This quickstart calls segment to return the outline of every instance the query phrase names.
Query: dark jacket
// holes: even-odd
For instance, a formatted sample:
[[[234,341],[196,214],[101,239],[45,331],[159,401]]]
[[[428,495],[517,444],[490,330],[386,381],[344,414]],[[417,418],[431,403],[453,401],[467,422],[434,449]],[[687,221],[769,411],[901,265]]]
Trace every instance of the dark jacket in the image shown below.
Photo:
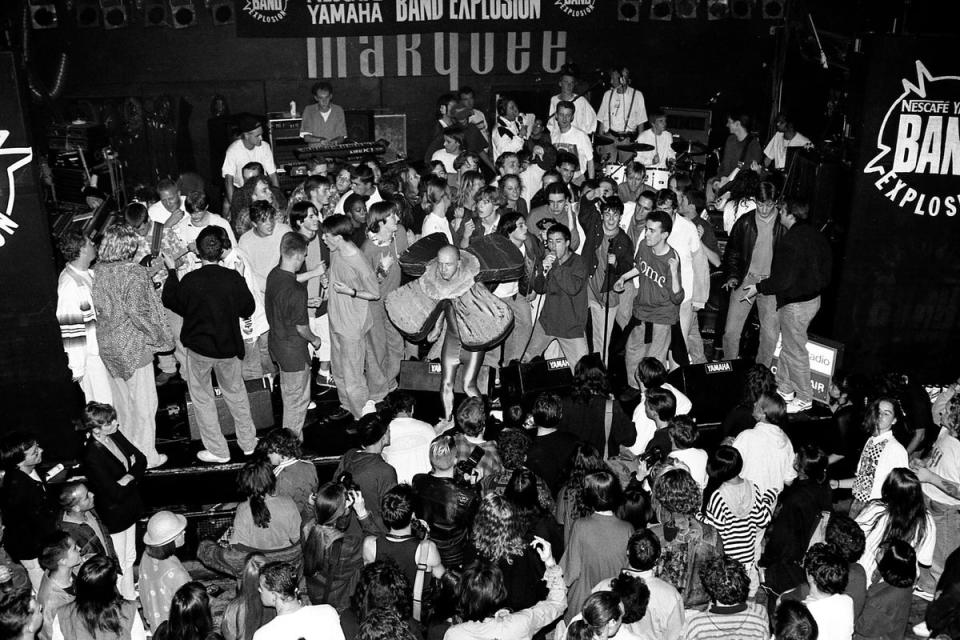
[[[255,309],[255,301],[243,277],[238,272],[218,265],[208,264],[195,271],[186,274],[181,283],[172,269],[163,290],[162,300],[165,307],[184,317],[180,338],[184,346],[203,356],[217,359],[244,358],[244,344],[240,329],[239,319],[251,317]]]
[[[606,265],[597,265],[597,250],[601,242],[607,241],[603,231],[602,216],[595,203],[584,200],[580,205],[578,220],[584,231],[583,249],[581,253],[587,263],[588,273],[592,276],[598,267],[606,269]],[[603,292],[610,290],[619,277],[630,270],[633,266],[634,248],[633,243],[623,230],[619,229],[617,234],[610,240],[610,248],[607,250],[616,256],[616,264],[612,267],[611,272],[601,288]]]
[[[546,250],[543,244],[535,234],[529,233],[524,241],[525,251],[525,267],[524,272],[519,281],[519,293],[525,296],[533,291],[533,281],[537,267],[542,261],[546,254]]]
[[[911,587],[895,587],[882,580],[870,585],[863,610],[855,621],[854,640],[900,640],[905,637],[910,614],[913,592]]]
[[[741,284],[749,268],[758,234],[755,211],[751,211],[739,217],[732,227],[723,258],[723,272],[726,279],[735,278]],[[773,235],[773,256],[777,255],[778,248],[787,230],[777,216],[774,222]]]
[[[146,472],[146,457],[119,431],[110,436],[128,461],[129,470],[103,445],[91,436],[87,443],[82,454],[83,467],[95,496],[96,509],[108,533],[119,533],[133,525],[146,510],[140,494],[139,484]],[[127,474],[133,476],[134,480],[123,487],[117,481]]]
[[[436,543],[444,566],[449,568],[458,567],[463,563],[471,524],[479,502],[479,497],[476,488],[461,484],[450,478],[442,478],[427,474],[416,474],[411,481],[415,494],[415,512],[418,518],[425,520],[430,525],[430,537]]]
[[[5,473],[0,499],[5,529],[3,537],[3,545],[13,559],[18,561],[38,558],[45,539],[56,530],[59,509],[55,506],[55,499],[49,494],[44,482],[35,480],[26,474],[18,467],[14,467]]]
[[[830,511],[832,507],[831,492],[828,485],[817,483],[807,479],[798,479],[781,493],[775,514],[768,529],[768,538],[758,565],[766,568],[766,584],[779,594],[803,583],[805,576],[801,563],[822,511]]]
[[[546,335],[561,338],[577,338],[583,336],[587,318],[587,289],[588,275],[585,262],[582,256],[570,252],[563,263],[555,262],[548,273],[544,274],[542,262],[537,265],[533,285],[536,292],[545,295],[542,311],[538,320]]]
[[[778,309],[787,304],[808,301],[818,296],[830,283],[832,267],[832,257],[830,245],[824,236],[810,224],[798,222],[785,234],[774,256],[770,276],[757,284],[758,293],[776,296]]]

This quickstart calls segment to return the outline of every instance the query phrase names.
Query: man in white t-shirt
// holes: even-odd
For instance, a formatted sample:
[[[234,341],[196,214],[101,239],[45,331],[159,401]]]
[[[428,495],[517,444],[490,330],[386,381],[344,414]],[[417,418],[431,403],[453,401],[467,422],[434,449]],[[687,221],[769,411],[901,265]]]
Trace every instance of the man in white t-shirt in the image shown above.
[[[634,160],[643,164],[646,169],[666,169],[669,162],[676,158],[676,153],[673,148],[673,135],[666,128],[666,116],[663,112],[655,111],[650,116],[651,127],[638,135],[636,142],[650,145],[653,149],[649,151],[638,151]]]
[[[558,151],[567,151],[577,156],[579,163],[579,169],[576,175],[577,179],[584,176],[593,180],[594,174],[593,149],[590,139],[586,133],[573,124],[576,108],[572,102],[563,101],[558,104],[556,117],[558,125],[557,130],[551,132],[551,141]]]
[[[635,453],[643,452],[656,431],[656,423],[645,414],[645,394],[648,389],[661,388],[669,391],[673,394],[676,406],[675,416],[688,415],[692,409],[692,403],[688,396],[666,381],[667,370],[661,361],[653,357],[644,357],[640,361],[636,371],[627,373],[631,388],[636,389],[639,384],[640,401],[633,413],[632,418],[637,431],[637,439],[631,449]],[[626,401],[632,400],[638,394],[634,392],[620,397]]]
[[[586,97],[577,93],[575,89],[577,80],[575,75],[570,68],[566,67],[561,72],[561,77],[559,81],[560,93],[551,97],[549,108],[550,117],[547,123],[547,128],[552,137],[560,128],[558,107],[561,102],[570,102],[574,104],[576,112],[573,125],[590,136],[596,131],[598,118],[595,111]]]
[[[260,599],[263,606],[276,609],[276,617],[256,630],[253,635],[254,640],[345,640],[336,608],[326,604],[303,606],[298,596],[298,577],[294,567],[282,562],[268,562],[261,568],[259,582]]]
[[[263,128],[258,119],[252,116],[244,116],[239,123],[240,137],[232,143],[227,149],[221,171],[224,182],[227,200],[232,201],[234,190],[242,186],[242,171],[244,166],[251,162],[257,162],[261,164],[268,179],[275,188],[279,186],[276,166],[270,144],[263,141]]]
[[[929,569],[920,572],[919,588],[932,595],[942,574],[947,556],[960,545],[960,440],[957,435],[960,430],[960,397],[953,395],[940,419],[941,430],[929,456],[923,460],[917,460],[911,465],[922,483],[924,493],[929,502],[928,510],[936,525],[936,539],[932,563]]]
[[[276,222],[277,213],[273,206],[265,201],[254,201],[250,207],[250,219],[253,227],[240,237],[238,244],[248,258],[253,269],[259,291],[265,294],[266,279],[272,269],[279,264],[280,256],[280,244],[284,234],[292,230],[288,225]]]
[[[390,444],[381,451],[384,460],[396,470],[398,483],[410,483],[414,475],[422,473],[429,473],[431,469],[429,455],[429,447],[436,434],[431,425],[413,417],[415,405],[413,396],[401,390],[394,390],[389,393],[384,401],[395,416],[389,426]]]
[[[792,121],[786,114],[781,112],[777,117],[775,122],[776,132],[768,143],[764,150],[764,166],[768,167],[772,164],[775,169],[781,170],[785,168],[786,162],[787,149],[793,147],[804,147],[811,146],[812,142],[805,136],[796,131]]]
[[[630,87],[630,72],[626,67],[619,65],[609,70],[610,89],[605,92],[597,113],[601,133],[613,139],[613,144],[598,147],[598,152],[601,158],[608,155],[613,162],[626,163],[632,158],[632,153],[617,150],[615,144],[630,143],[647,120],[647,114],[643,94],[638,90]]]
[[[176,183],[169,179],[163,179],[157,184],[157,189],[160,200],[152,204],[148,208],[148,215],[151,221],[164,224],[173,216],[183,215],[185,212],[185,204],[186,198],[180,194],[180,190]]]
[[[182,241],[193,249],[197,238],[202,230],[208,226],[216,226],[225,229],[232,247],[237,247],[237,241],[229,222],[221,216],[208,211],[206,197],[202,192],[194,192],[185,199],[185,208],[188,215],[184,216],[174,227],[174,231],[178,234]]]
[[[804,564],[809,594],[803,601],[817,623],[819,640],[851,640],[854,632],[854,608],[853,599],[844,593],[848,579],[848,565],[829,545],[818,543],[810,547],[804,558]]]

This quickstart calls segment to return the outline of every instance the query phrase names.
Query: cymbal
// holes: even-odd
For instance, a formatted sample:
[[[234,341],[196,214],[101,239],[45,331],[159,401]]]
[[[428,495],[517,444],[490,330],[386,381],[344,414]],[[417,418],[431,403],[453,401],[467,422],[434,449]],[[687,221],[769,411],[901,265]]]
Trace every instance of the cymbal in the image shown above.
[[[673,150],[679,153],[684,153],[689,156],[706,154],[707,150],[707,146],[699,142],[682,138],[677,138],[672,145]]]
[[[621,151],[630,152],[646,152],[654,150],[654,146],[649,144],[635,142],[616,145],[616,148]]]
[[[601,134],[595,134],[593,140],[594,145],[600,146],[609,145],[613,144],[616,141],[612,138]]]

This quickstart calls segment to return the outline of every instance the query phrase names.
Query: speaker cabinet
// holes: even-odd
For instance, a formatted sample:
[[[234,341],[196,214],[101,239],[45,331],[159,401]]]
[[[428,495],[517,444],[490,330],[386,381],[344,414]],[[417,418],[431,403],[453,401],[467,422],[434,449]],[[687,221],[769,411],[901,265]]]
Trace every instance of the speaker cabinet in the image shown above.
[[[540,360],[527,363],[510,365],[503,367],[500,372],[501,392],[501,398],[504,404],[511,402],[521,402],[531,395],[550,391],[557,392],[567,390],[572,386],[573,376],[569,363],[566,358],[555,358],[546,360]]]
[[[442,371],[440,362],[434,362],[410,360],[402,360],[399,377],[399,388],[408,391],[417,391],[440,392],[442,384]],[[482,366],[478,376],[477,385],[481,393],[490,395],[492,388],[493,379],[490,366]],[[454,385],[454,392],[458,394],[464,393],[463,382],[464,366],[459,366]]]
[[[673,371],[668,375],[668,381],[689,397],[693,406],[692,414],[700,426],[721,423],[729,412],[738,402],[741,397],[746,372],[752,363],[742,359],[683,366]]]
[[[251,414],[256,430],[266,429],[274,426],[274,417],[271,388],[265,379],[245,380],[246,387],[248,394]],[[218,417],[221,430],[224,435],[233,435],[235,431],[235,423],[219,388],[214,386],[215,399]],[[196,409],[188,390],[186,396],[187,414],[191,439],[200,440],[200,433],[196,418]]]

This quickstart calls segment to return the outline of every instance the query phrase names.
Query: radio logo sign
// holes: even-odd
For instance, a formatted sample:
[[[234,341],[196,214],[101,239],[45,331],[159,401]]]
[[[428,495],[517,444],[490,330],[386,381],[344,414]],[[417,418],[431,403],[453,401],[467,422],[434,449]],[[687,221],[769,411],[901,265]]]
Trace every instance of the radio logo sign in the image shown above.
[[[916,60],[916,79],[902,79],[903,91],[889,107],[877,136],[878,154],[863,168],[866,174],[880,174],[874,184],[880,193],[904,212],[926,217],[955,216],[960,205],[960,117],[960,76],[933,77],[921,61]]]
[[[572,17],[583,17],[591,14],[594,10],[596,0],[556,0],[556,6],[564,13]]]

